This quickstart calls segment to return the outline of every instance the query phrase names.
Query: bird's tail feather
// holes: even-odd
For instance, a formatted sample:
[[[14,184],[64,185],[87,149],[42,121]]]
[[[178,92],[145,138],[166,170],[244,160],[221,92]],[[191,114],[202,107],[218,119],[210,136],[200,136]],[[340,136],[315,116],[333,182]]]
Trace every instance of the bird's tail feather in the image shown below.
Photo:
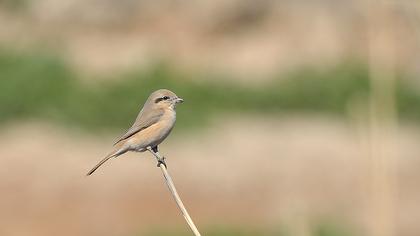
[[[94,172],[103,164],[110,159],[114,157],[116,157],[126,152],[124,151],[120,149],[121,150],[117,150],[110,153],[104,158],[88,172],[87,175],[88,176],[92,174]]]

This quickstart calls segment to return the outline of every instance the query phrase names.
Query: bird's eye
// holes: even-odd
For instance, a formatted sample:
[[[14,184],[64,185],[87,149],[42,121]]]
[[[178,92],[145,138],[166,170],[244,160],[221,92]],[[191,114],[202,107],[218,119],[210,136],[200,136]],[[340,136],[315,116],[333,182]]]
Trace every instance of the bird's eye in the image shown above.
[[[162,96],[164,97],[160,97],[155,100],[155,103],[157,103],[165,100],[169,100],[171,98],[168,96]]]

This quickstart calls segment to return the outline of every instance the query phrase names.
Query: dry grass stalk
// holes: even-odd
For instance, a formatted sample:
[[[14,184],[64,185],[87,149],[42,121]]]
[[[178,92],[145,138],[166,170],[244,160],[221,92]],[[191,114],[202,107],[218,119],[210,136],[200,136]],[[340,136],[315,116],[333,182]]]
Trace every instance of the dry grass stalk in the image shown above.
[[[396,159],[395,132],[398,126],[397,120],[395,90],[396,77],[395,75],[396,53],[394,29],[394,18],[392,14],[392,6],[383,1],[373,1],[368,3],[367,26],[369,62],[371,85],[372,91],[370,97],[370,115],[369,128],[371,189],[370,204],[371,208],[370,223],[370,234],[373,236],[392,236],[396,234],[395,202],[396,188],[396,177],[395,173]],[[384,27],[385,23],[388,27]]]
[[[201,236],[201,235],[198,230],[190,216],[185,207],[182,201],[179,196],[171,177],[168,172],[165,165],[161,164],[159,166],[165,179],[165,181],[173,197],[177,204],[177,205],[185,219],[191,230],[194,234],[196,236]],[[155,156],[158,161],[163,159],[163,157],[158,153],[160,152],[155,152],[150,148],[148,148],[149,152],[150,152]]]

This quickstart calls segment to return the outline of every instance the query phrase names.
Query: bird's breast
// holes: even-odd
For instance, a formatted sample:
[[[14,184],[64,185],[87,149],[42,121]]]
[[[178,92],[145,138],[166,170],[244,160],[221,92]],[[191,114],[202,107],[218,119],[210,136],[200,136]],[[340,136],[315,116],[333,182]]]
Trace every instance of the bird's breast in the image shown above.
[[[157,123],[160,127],[158,128],[160,129],[164,132],[170,132],[172,129],[175,123],[176,119],[176,112],[172,111],[167,111],[161,118]]]
[[[152,135],[152,142],[151,146],[154,146],[159,144],[168,136],[172,129],[175,123],[176,119],[176,113],[172,111],[167,111],[155,125],[154,130]]]
[[[145,129],[141,131],[135,135],[133,137],[130,141],[132,147],[137,150],[141,150],[149,146],[155,146],[160,144],[170,133],[175,123],[176,119],[176,113],[168,111],[163,115],[159,121]]]

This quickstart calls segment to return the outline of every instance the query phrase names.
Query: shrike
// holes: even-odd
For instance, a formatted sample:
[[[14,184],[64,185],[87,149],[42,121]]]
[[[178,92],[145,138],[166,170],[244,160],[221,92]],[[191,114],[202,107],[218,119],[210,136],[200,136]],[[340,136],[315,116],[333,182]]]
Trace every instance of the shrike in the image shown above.
[[[169,90],[165,89],[159,89],[151,94],[148,98],[133,124],[124,135],[115,142],[113,151],[111,152],[86,174],[90,175],[103,164],[111,158],[120,156],[128,151],[143,152],[150,148],[156,153],[158,150],[158,146],[170,133],[176,121],[176,105],[183,102],[183,99],[179,98],[176,94]],[[159,161],[158,166],[163,163],[166,167],[165,161],[163,159]]]

